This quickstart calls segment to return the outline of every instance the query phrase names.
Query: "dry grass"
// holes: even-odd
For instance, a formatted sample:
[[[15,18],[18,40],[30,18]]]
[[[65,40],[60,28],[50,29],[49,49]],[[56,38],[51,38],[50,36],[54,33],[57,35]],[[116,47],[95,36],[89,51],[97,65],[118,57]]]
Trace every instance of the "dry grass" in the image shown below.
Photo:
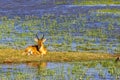
[[[0,49],[0,63],[11,63],[15,62],[13,63],[18,62],[16,63],[21,62],[25,62],[40,61],[48,61],[53,62],[51,61],[57,62],[59,62],[68,61],[66,62],[71,61],[77,61],[92,60],[100,60],[107,59],[111,59],[116,58],[112,55],[103,53],[89,53],[73,52],[48,52],[48,54],[42,57],[43,56],[38,55],[34,55],[28,56],[22,55],[23,50],[7,49]]]

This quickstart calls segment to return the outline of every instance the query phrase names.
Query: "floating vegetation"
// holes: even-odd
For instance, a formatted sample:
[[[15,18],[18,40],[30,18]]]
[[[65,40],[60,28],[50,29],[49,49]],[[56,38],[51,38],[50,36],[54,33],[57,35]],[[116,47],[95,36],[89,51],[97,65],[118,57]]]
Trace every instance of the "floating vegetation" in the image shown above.
[[[99,0],[101,1],[95,0],[74,0],[74,4],[79,5],[114,5],[112,4],[117,5],[119,5],[120,3],[120,1],[118,0]]]
[[[15,18],[9,19],[6,17],[2,17],[0,18],[1,22],[0,27],[1,25],[1,29],[0,29],[2,36],[1,35],[1,40],[5,39],[4,40],[4,42],[2,41],[4,44],[7,44],[8,42],[12,44],[13,43],[17,44],[17,45],[22,47],[28,44],[28,41],[30,44],[34,44],[33,38],[34,38],[36,33],[39,32],[39,34],[44,34],[48,41],[47,41],[46,45],[50,45],[54,48],[59,48],[53,50],[59,50],[61,47],[64,52],[67,48],[69,49],[68,51],[72,48],[69,48],[75,45],[76,45],[76,49],[78,52],[78,46],[82,45],[81,44],[85,44],[83,49],[81,46],[81,51],[87,50],[88,51],[98,51],[98,49],[103,50],[105,50],[99,46],[101,44],[106,43],[106,45],[103,47],[106,48],[107,44],[113,44],[118,44],[119,40],[118,39],[119,34],[116,34],[119,33],[117,29],[115,27],[113,22],[110,22],[114,20],[109,20],[110,17],[103,21],[106,21],[106,23],[103,23],[102,19],[98,24],[99,24],[97,27],[97,25],[95,26],[96,23],[92,24],[90,23],[93,23],[93,20],[92,20],[88,22],[87,17],[83,16],[83,18],[81,17],[82,15],[81,13],[77,18],[76,16],[72,16],[73,19],[68,19],[71,18],[63,15],[59,17],[55,17],[57,16],[50,14],[49,15],[45,15],[40,18],[36,17],[32,18],[34,17],[27,17],[26,16],[24,20],[20,18],[18,19]],[[96,15],[96,19],[95,20],[101,19],[101,15]],[[93,49],[91,44],[99,44],[99,45],[93,45],[94,48],[95,46],[97,47]],[[108,48],[113,50],[114,53],[114,49],[111,47]],[[112,24],[110,25],[107,24],[108,22]],[[53,17],[55,18],[51,18],[51,16],[55,16]],[[103,26],[104,27],[99,27],[100,25]],[[115,51],[119,51],[117,50],[115,49]],[[73,22],[74,20],[74,23],[70,23]],[[115,32],[116,30],[116,33],[113,33]],[[85,20],[83,19],[86,18]],[[73,44],[74,41],[74,45]],[[77,44],[78,42],[79,44]],[[91,15],[92,17],[92,14]],[[82,22],[81,21],[82,19]],[[81,25],[82,24],[82,27]],[[92,25],[94,26],[91,26]],[[117,46],[116,47],[117,49]]]
[[[66,80],[72,80],[87,79],[85,80],[94,79],[106,79],[119,80],[120,78],[120,64],[118,63],[113,62],[115,61],[106,60],[108,61],[105,60],[101,61],[96,61],[74,62],[63,63],[47,62],[49,63],[41,62],[33,62],[17,64],[4,64],[0,65],[0,79],[15,79],[20,80],[20,79],[24,80],[29,79],[34,79],[34,80],[38,79],[42,80],[46,79],[59,80],[59,79]]]
[[[95,6],[77,6],[83,4],[87,5],[87,4],[91,5],[98,4],[119,4],[119,1],[110,0],[102,1],[104,0],[99,1],[95,0],[87,1],[89,0],[76,0],[70,1],[62,0],[64,1],[54,0],[50,1],[50,3],[46,1],[40,0],[41,1],[38,0],[39,4],[41,4],[41,8],[35,2],[36,6],[37,7],[30,7],[30,11],[28,10],[22,11],[24,12],[19,11],[14,15],[10,16],[9,13],[10,14],[14,14],[13,13],[8,11],[8,12],[7,16],[0,16],[0,41],[1,45],[7,45],[14,48],[24,48],[28,45],[30,45],[35,44],[34,39],[36,33],[38,32],[40,37],[42,33],[43,35],[44,33],[46,40],[45,45],[47,45],[49,51],[78,51],[85,52],[83,51],[94,52],[98,52],[115,53],[119,53],[119,45],[118,47],[120,40],[120,23],[119,14],[116,15],[116,13],[119,13],[119,6],[101,6],[103,5]],[[28,9],[28,5],[25,3],[23,4],[27,6],[23,6]],[[30,0],[28,3],[31,4],[33,1]],[[6,12],[1,10],[1,14],[2,13]],[[17,8],[20,8],[20,9],[17,10],[21,10],[21,6]],[[22,6],[24,5],[19,4],[17,5]],[[5,6],[5,10],[6,8],[8,6]],[[15,10],[13,9],[11,8],[11,10]],[[29,15],[26,13],[30,13]],[[11,3],[12,4],[15,2]]]
[[[97,10],[98,13],[102,13],[113,14],[120,15],[120,9],[115,9],[117,8],[113,9],[101,9]]]

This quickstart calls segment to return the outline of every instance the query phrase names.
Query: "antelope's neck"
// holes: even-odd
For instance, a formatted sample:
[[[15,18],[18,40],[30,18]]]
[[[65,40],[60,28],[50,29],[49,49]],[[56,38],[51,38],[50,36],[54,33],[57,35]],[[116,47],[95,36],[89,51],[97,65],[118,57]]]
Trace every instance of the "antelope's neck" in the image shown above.
[[[43,43],[41,46],[38,46],[39,50],[39,51],[43,49],[44,47]]]

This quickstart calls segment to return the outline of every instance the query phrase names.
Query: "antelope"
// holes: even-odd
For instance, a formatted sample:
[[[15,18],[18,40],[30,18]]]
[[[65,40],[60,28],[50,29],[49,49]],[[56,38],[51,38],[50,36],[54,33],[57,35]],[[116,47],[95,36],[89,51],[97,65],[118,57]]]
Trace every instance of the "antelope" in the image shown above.
[[[38,43],[37,44],[37,45],[28,46],[25,50],[23,54],[24,55],[43,55],[41,56],[46,55],[47,51],[47,50],[44,45],[43,43],[47,40],[44,38],[44,34],[40,40],[38,36],[36,33],[36,38],[33,40]]]

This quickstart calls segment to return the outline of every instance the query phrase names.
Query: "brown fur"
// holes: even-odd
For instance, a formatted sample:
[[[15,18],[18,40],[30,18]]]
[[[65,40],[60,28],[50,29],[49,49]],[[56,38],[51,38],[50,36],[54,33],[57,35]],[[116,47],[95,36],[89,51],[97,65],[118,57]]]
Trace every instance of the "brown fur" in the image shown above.
[[[47,40],[42,38],[41,39],[37,38],[33,39],[37,42],[37,45],[29,46],[26,48],[23,54],[24,55],[43,55],[41,56],[46,55],[47,51],[47,49],[45,48],[43,43]]]

